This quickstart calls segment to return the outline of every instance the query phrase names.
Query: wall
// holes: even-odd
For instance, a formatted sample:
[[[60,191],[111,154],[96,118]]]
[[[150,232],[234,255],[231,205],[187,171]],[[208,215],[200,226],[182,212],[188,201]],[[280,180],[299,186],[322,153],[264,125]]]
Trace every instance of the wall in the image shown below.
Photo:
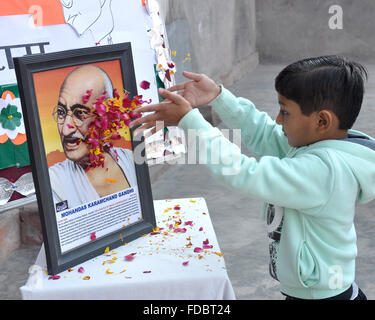
[[[363,0],[359,1],[345,0],[256,0],[257,36],[257,45],[261,63],[270,63],[291,62],[305,57],[329,54],[340,54],[364,62],[375,63],[375,39],[374,35],[375,27],[375,0]],[[329,8],[333,5],[340,5],[343,11],[343,28],[332,30],[328,23],[333,14],[329,14]]]
[[[170,48],[177,51],[175,59],[178,69],[176,81],[182,80],[181,75],[182,69],[206,74],[226,85],[230,85],[241,78],[258,65],[258,57],[256,46],[255,0],[228,0],[224,1],[212,0],[159,0],[162,14],[165,20]],[[183,61],[189,52],[191,56],[191,61]]]

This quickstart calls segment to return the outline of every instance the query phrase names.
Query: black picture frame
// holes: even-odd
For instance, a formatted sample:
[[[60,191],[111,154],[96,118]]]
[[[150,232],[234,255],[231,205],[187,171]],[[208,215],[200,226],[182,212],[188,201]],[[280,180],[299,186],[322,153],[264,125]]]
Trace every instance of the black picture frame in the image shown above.
[[[123,244],[134,240],[143,235],[151,232],[156,226],[151,186],[148,166],[146,162],[140,164],[135,161],[136,175],[138,183],[139,196],[143,220],[139,222],[95,240],[70,251],[62,253],[59,239],[55,208],[41,128],[41,122],[39,116],[33,77],[34,73],[67,67],[114,60],[120,60],[121,70],[124,88],[133,96],[137,95],[137,87],[134,69],[131,45],[130,42],[112,45],[80,49],[44,54],[31,55],[13,59],[18,82],[30,157],[33,177],[40,214],[47,264],[49,274],[55,275],[70,268],[104,253],[107,246],[111,250]],[[133,129],[131,129],[131,138],[133,151],[137,148],[141,147],[143,158],[145,150],[143,137],[139,142],[133,139]]]

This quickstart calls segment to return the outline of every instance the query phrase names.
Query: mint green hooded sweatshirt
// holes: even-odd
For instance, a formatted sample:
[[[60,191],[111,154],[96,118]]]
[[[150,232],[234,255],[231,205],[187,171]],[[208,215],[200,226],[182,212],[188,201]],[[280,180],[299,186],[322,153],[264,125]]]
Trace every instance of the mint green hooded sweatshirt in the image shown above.
[[[210,104],[229,128],[241,130],[242,142],[258,156],[262,156],[259,160],[241,154],[240,148],[225,138],[219,130],[206,121],[197,109],[191,110],[180,122],[178,126],[186,130],[192,129],[199,130],[199,153],[201,157],[207,157],[208,166],[215,175],[226,184],[251,197],[265,201],[263,217],[266,221],[270,244],[270,274],[280,282],[281,293],[303,299],[323,299],[337,295],[348,289],[355,280],[355,261],[357,253],[354,219],[356,202],[365,203],[375,200],[375,151],[363,145],[342,140],[325,140],[307,146],[296,148],[289,146],[281,126],[276,124],[266,113],[258,111],[251,101],[241,98],[237,98],[223,87],[222,93]],[[348,132],[369,139],[373,139],[357,131],[352,130]]]

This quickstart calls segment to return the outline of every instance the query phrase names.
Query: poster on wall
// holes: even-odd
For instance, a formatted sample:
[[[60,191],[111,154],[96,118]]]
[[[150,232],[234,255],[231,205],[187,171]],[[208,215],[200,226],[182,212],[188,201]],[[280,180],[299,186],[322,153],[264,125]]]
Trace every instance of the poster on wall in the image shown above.
[[[132,131],[128,127],[130,121],[135,117],[134,110],[145,103],[137,92],[131,47],[130,43],[72,50],[40,55],[35,55],[14,59],[22,104],[35,185],[42,224],[48,269],[51,274],[55,274],[104,252],[106,247],[113,248],[152,231],[156,224],[147,162],[144,156],[144,141],[133,139]]]
[[[144,100],[159,103],[158,86],[167,88],[174,84],[174,74],[176,70],[171,51],[168,44],[165,26],[160,14],[159,4],[157,0],[53,0],[8,0],[0,5],[0,28],[8,32],[3,32],[0,41],[0,89],[9,85],[17,88],[17,82],[13,58],[22,56],[49,53],[82,48],[96,47],[127,42],[131,42],[134,61],[135,79],[137,90]],[[146,139],[146,156],[150,164],[163,162],[166,156],[180,156],[186,152],[184,132],[176,127],[161,131]],[[15,160],[11,163],[0,157],[0,169],[8,169],[12,166],[20,170],[18,165],[26,161],[26,165],[30,165],[25,149],[27,149],[26,136],[22,130],[24,117],[20,118],[21,125],[13,129],[12,135],[0,122],[0,147],[7,150],[11,147],[16,151],[11,154],[17,154],[27,160],[21,162]],[[14,144],[24,138],[23,145]],[[10,138],[18,134],[20,139]],[[6,172],[2,175],[0,171],[0,176],[7,177]],[[4,202],[10,195],[4,195]],[[8,107],[4,103],[4,107],[0,104],[1,109]],[[16,112],[22,113],[20,106]],[[10,175],[15,176],[14,169]],[[9,98],[5,94],[4,101]],[[19,175],[24,174],[23,170]]]

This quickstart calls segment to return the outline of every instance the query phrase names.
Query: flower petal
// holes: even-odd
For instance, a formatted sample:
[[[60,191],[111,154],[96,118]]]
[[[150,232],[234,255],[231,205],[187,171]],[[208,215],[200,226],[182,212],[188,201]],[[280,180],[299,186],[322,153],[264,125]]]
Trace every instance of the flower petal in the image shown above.
[[[82,267],[81,266],[78,270],[79,273],[84,273],[85,271],[86,270]]]
[[[150,82],[146,81],[143,81],[140,83],[140,87],[145,90],[148,90],[150,87]]]

